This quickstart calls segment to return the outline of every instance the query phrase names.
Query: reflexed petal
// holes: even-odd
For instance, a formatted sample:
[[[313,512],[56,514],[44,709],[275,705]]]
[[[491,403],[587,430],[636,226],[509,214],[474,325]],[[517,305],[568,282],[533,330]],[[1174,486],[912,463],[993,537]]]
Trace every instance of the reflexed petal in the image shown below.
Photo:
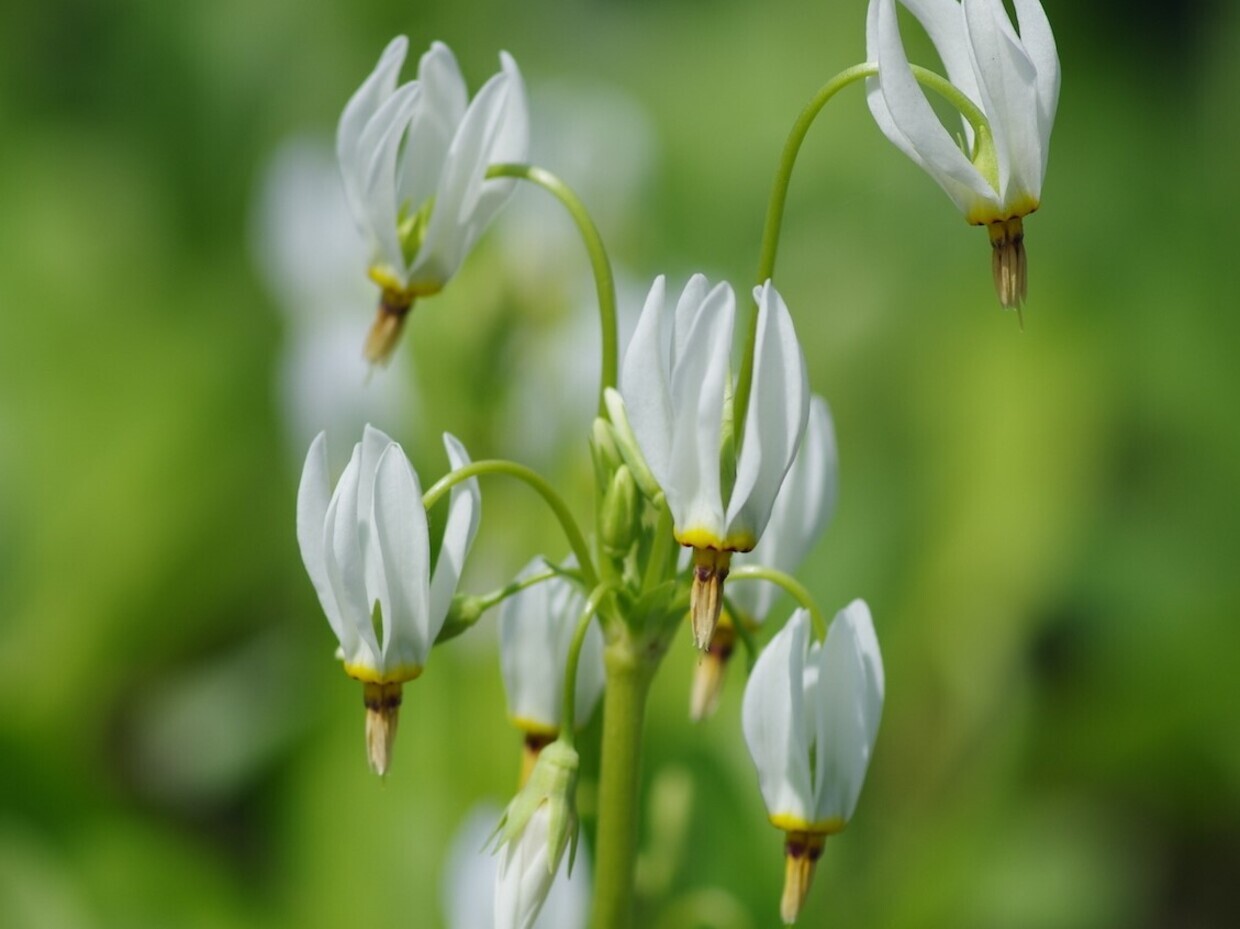
[[[1001,0],[964,0],[963,6],[970,51],[978,77],[983,108],[992,127],[999,167],[1001,199],[1006,205],[1027,194],[1036,202],[1041,190],[1043,155],[1039,118],[1036,70],[1010,23]]]
[[[552,585],[566,582],[555,579],[532,586],[501,603],[499,622],[501,667],[510,716],[516,719],[536,723],[555,730],[560,724],[563,672],[556,673],[558,653],[555,647],[557,625],[551,602]],[[519,581],[543,570],[547,562],[536,556],[517,576]]]
[[[755,350],[753,383],[746,420],[744,439],[737,464],[736,480],[727,512],[727,534],[750,534],[756,540],[762,535],[780,487],[800,444],[808,416],[808,381],[803,357],[787,306],[769,281],[754,291],[758,315],[758,326]]]
[[[369,602],[373,604],[376,599],[382,600],[379,594],[385,587],[382,557],[376,546],[380,544],[373,536],[373,495],[379,462],[386,450],[396,444],[388,435],[366,423],[360,445],[359,476],[357,495],[357,534],[362,554],[365,582]],[[389,616],[385,610],[385,617]]]
[[[528,156],[528,108],[523,81],[515,63],[509,55],[502,54],[502,71],[487,82],[469,105],[449,149],[426,236],[410,271],[410,284],[431,287],[442,286],[458,269],[466,254],[511,194],[515,183],[512,179],[484,179],[490,164],[525,160]]]
[[[356,179],[361,192],[360,211],[354,209],[355,219],[377,252],[377,256],[399,277],[405,277],[406,264],[397,229],[398,210],[396,168],[399,149],[418,101],[421,88],[415,83],[409,83],[397,89],[375,115],[365,129],[359,146],[365,160]]]
[[[387,669],[402,666],[423,666],[432,642],[427,629],[429,607],[429,547],[426,517],[422,502],[422,492],[416,475],[399,445],[389,442],[382,454],[375,474],[371,522],[374,535],[372,542],[378,550],[372,560],[379,562],[384,585],[379,589],[384,621],[383,659]]]
[[[745,739],[759,776],[760,789],[771,817],[786,817],[808,825],[816,817],[810,775],[806,720],[803,705],[803,679],[809,619],[805,610],[798,610],[760,654],[745,689],[742,710],[742,722]]]
[[[477,478],[472,478],[454,486],[450,493],[449,510],[441,547],[436,562],[430,588],[430,609],[428,627],[429,642],[433,642],[441,629],[459,580],[465,560],[478,528],[481,512],[481,496]],[[445,433],[444,442],[452,471],[470,464],[470,459],[463,445],[452,435]]]
[[[297,513],[297,536],[304,563],[325,614],[342,647],[349,652],[355,634],[350,624],[342,620],[328,573],[325,558],[324,529],[331,491],[328,469],[326,434],[321,431],[313,441],[307,455],[298,492]]]
[[[672,329],[665,308],[665,276],[659,275],[653,283],[633,336],[625,353],[621,377],[621,391],[630,424],[648,466],[662,487],[669,479],[674,421],[670,385],[672,365],[671,347]]]
[[[867,57],[879,64],[880,76],[867,80],[867,100],[876,122],[887,137],[935,180],[966,215],[979,203],[998,203],[998,194],[970,162],[938,119],[912,73],[900,38],[894,0],[871,0],[867,21]]]
[[[900,0],[903,4],[919,21],[929,37],[945,67],[948,79],[980,107],[981,101],[965,32],[962,8],[959,0]],[[973,130],[968,121],[962,118],[962,126],[970,146],[973,142]]]
[[[663,488],[678,532],[701,529],[723,541],[725,527],[720,482],[720,456],[725,395],[729,385],[729,363],[735,313],[735,298],[730,286],[722,282],[708,292],[695,309],[683,298],[677,309],[677,325],[689,314],[694,318],[687,333],[675,332],[675,341],[683,347],[683,353],[675,357],[670,386],[674,420],[669,471]],[[692,280],[685,296],[697,302],[699,294]]]
[[[372,604],[366,586],[365,569],[358,532],[358,515],[357,506],[362,446],[359,442],[354,448],[353,454],[335,489],[325,517],[325,564],[341,615],[342,625],[351,627],[353,638],[349,649],[342,638],[343,658],[347,664],[361,664],[378,669],[380,651],[372,625]]]
[[[769,566],[788,573],[794,573],[822,534],[834,513],[838,487],[838,469],[837,446],[829,408],[823,398],[814,394],[810,399],[809,415],[802,443],[777,496],[766,530],[752,552],[738,555],[736,565],[752,564]],[[730,587],[730,598],[754,621],[763,622],[781,589],[769,581],[746,581]]]
[[[816,724],[816,817],[820,820],[839,818],[846,822],[852,817],[867,771],[881,716],[884,694],[884,673],[878,644],[868,606],[862,600],[855,600],[837,614],[829,630],[825,645],[815,657],[819,665],[819,688],[813,704],[808,710]]]
[[[1045,12],[1038,0],[1013,0],[1019,23],[1021,41],[1037,72],[1037,90],[1039,114],[1039,131],[1042,143],[1043,173],[1052,128],[1057,109],[1060,86],[1060,64],[1055,41]]]
[[[398,202],[415,211],[435,193],[441,177],[450,145],[466,109],[468,96],[464,79],[450,48],[436,41],[420,59],[418,71],[418,82],[422,89],[417,110],[412,116],[399,174]]]
[[[369,160],[367,151],[361,144],[363,132],[374,115],[395,90],[398,75],[407,52],[408,39],[399,35],[388,44],[373,71],[349,100],[339,122],[337,132],[337,154],[344,180],[346,193],[353,214],[360,223],[365,211],[364,205],[365,197],[362,179],[365,174],[365,165]]]

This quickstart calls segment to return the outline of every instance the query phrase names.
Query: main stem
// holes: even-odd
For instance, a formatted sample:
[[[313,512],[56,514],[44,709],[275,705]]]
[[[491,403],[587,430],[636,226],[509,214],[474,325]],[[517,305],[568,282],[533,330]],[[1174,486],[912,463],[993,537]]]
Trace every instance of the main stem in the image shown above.
[[[604,707],[597,843],[597,858],[592,929],[630,929],[632,922],[635,871],[640,810],[638,799],[640,775],[640,753],[648,693],[662,651],[644,649],[625,632],[608,646],[605,655],[607,678]]]

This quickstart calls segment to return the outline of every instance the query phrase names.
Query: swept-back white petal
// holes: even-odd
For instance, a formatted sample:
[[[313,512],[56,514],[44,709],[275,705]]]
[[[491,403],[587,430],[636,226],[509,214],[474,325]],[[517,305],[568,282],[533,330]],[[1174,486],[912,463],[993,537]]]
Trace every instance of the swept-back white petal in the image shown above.
[[[396,444],[388,435],[366,423],[360,445],[359,474],[357,493],[357,535],[362,554],[365,582],[369,602],[373,605],[376,600],[386,600],[386,587],[381,554],[377,547],[380,543],[374,537],[373,518],[373,495],[380,459],[389,448]]]
[[[326,565],[324,539],[325,521],[330,500],[331,488],[328,470],[326,435],[321,431],[313,441],[308,452],[299,486],[297,505],[297,535],[302,558],[324,612],[342,647],[349,648],[354,634],[350,625],[342,621]]]
[[[1044,177],[1051,132],[1057,110],[1060,88],[1060,61],[1049,21],[1039,0],[1015,0],[1014,4],[1019,23],[1021,41],[1037,72],[1038,124],[1041,143],[1042,169]]]
[[[468,98],[465,82],[453,53],[442,42],[435,42],[419,61],[418,82],[422,89],[417,108],[412,117],[399,173],[398,202],[415,211],[435,193],[441,177],[449,148],[466,109]]]
[[[429,639],[432,643],[442,627],[458,583],[468,553],[478,529],[481,512],[481,495],[477,478],[471,478],[453,487],[449,501],[449,511],[442,542],[431,581],[428,629]],[[470,458],[463,444],[452,435],[444,433],[444,443],[452,471],[470,464]]]
[[[629,422],[648,466],[661,486],[666,486],[670,473],[671,449],[674,424],[670,384],[672,364],[671,346],[672,336],[671,314],[665,313],[666,278],[660,274],[653,282],[633,335],[624,357],[620,387]]]
[[[979,106],[981,102],[965,33],[962,10],[959,0],[900,0],[922,25],[943,62],[949,80]],[[961,118],[962,126],[970,146],[973,141],[973,130],[968,121]]]
[[[805,610],[798,610],[761,653],[746,685],[742,708],[742,726],[747,746],[758,773],[760,789],[770,815],[788,818],[808,824],[814,820],[815,807],[811,784],[806,721],[803,704],[803,681],[809,617]]]
[[[978,78],[982,105],[992,128],[998,162],[1001,200],[1008,205],[1027,195],[1036,202],[1040,194],[1044,156],[1039,112],[1037,72],[1014,30],[1001,0],[964,0],[963,7],[970,52]]]
[[[343,638],[341,643],[344,660],[349,664],[360,664],[377,670],[380,660],[380,649],[374,633],[371,617],[372,603],[367,589],[365,567],[359,535],[357,503],[361,473],[362,444],[358,443],[335,489],[326,514],[324,534],[327,573],[340,610],[342,626],[348,626],[353,634],[348,647]]]
[[[829,408],[821,396],[811,395],[805,433],[795,459],[779,491],[766,529],[754,550],[737,556],[736,565],[766,565],[788,573],[794,573],[822,534],[834,513],[838,489],[838,465],[837,446]],[[763,622],[781,589],[768,581],[747,581],[731,586],[729,597],[754,621]]]
[[[376,67],[346,104],[337,128],[337,155],[341,166],[347,199],[355,218],[360,222],[364,212],[364,185],[365,165],[369,160],[362,144],[363,131],[384,102],[390,97],[396,86],[397,78],[407,52],[408,40],[403,36],[398,36],[390,42],[381,55]]]
[[[384,580],[380,598],[384,623],[383,660],[387,669],[423,665],[432,644],[427,627],[429,608],[429,548],[426,517],[421,498],[422,492],[416,475],[399,445],[390,442],[383,452],[376,469],[371,520],[377,558]]]
[[[687,334],[674,336],[684,350],[676,359],[670,383],[672,410],[675,418],[668,477],[664,490],[678,532],[702,530],[722,541],[726,532],[720,482],[720,461],[725,394],[729,385],[729,360],[735,314],[735,297],[729,284],[719,283],[702,299]],[[679,307],[677,317],[678,324],[685,314]]]
[[[788,308],[771,281],[754,290],[758,319],[752,384],[743,442],[737,464],[736,479],[727,513],[728,534],[750,534],[756,542],[766,527],[776,496],[801,442],[808,413],[808,381],[803,357]]]
[[[937,182],[965,214],[978,203],[998,203],[998,194],[965,156],[934,112],[912,73],[901,39],[893,0],[871,0],[867,20],[867,57],[879,65],[880,75],[867,80],[867,100],[874,118],[885,135]]]
[[[468,107],[448,151],[428,229],[409,276],[410,284],[431,287],[442,286],[458,269],[466,254],[511,194],[515,182],[511,179],[485,179],[486,170],[491,164],[509,161],[524,161],[528,154],[528,110],[523,81],[514,61],[506,54],[501,56],[504,68],[486,83]]]
[[[815,797],[817,818],[821,820],[836,818],[847,821],[852,817],[865,778],[877,733],[884,699],[884,675],[880,651],[868,607],[862,600],[855,600],[837,614],[829,630],[825,646],[814,656],[819,663],[818,686],[812,707],[806,710],[814,717],[816,733]]]
[[[357,179],[361,191],[360,210],[354,209],[355,219],[380,259],[399,277],[405,277],[406,264],[397,229],[398,210],[396,168],[398,153],[410,119],[417,106],[421,88],[415,83],[409,83],[397,89],[385,102],[364,129],[359,147],[362,156],[361,171]]]

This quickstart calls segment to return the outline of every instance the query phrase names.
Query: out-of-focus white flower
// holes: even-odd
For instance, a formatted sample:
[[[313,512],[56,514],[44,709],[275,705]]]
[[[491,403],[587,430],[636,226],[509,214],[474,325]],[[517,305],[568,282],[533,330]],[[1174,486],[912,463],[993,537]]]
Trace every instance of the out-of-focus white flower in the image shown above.
[[[578,824],[575,803],[578,756],[575,750],[560,739],[543,748],[526,784],[508,806],[497,830],[497,853],[499,860],[494,893],[495,929],[531,929],[547,898],[565,851],[571,846],[568,865],[571,871],[577,842]]]
[[[451,844],[446,860],[444,910],[448,929],[492,929],[495,925],[493,889],[498,868],[498,859],[485,848],[501,811],[494,804],[483,804],[473,810],[459,829]],[[591,878],[590,863],[585,844],[580,843],[571,876],[566,873],[567,862],[562,860],[543,907],[533,925],[535,929],[584,929],[588,918]]]
[[[367,427],[333,493],[329,479],[325,437],[320,433],[307,455],[298,497],[297,530],[302,557],[324,611],[341,645],[338,654],[347,673],[365,685],[368,753],[372,767],[381,775],[387,770],[398,717],[402,684],[419,676],[445,618],[480,517],[480,492],[475,479],[453,487],[442,545],[432,574],[426,515],[418,478],[400,446],[379,430]],[[452,436],[444,435],[445,447],[454,470],[470,462],[464,447]]]
[[[806,430],[799,449],[776,498],[766,530],[753,550],[738,556],[734,564],[749,564],[770,567],[790,574],[795,572],[825,529],[833,514],[837,497],[838,471],[837,447],[829,409],[823,397],[812,395]],[[706,654],[696,665],[691,696],[690,717],[696,721],[709,716],[717,706],[736,635],[733,623],[740,622],[754,628],[765,619],[781,589],[774,583],[762,580],[748,580],[730,587],[729,600],[741,615],[724,614],[712,638]]]
[[[290,448],[299,467],[308,444],[321,430],[328,434],[330,461],[346,460],[351,440],[368,421],[382,424],[408,421],[417,405],[406,357],[395,358],[390,378],[369,378],[369,366],[356,349],[356,314],[374,303],[368,285],[357,272],[367,259],[367,248],[350,217],[337,164],[329,144],[319,139],[297,137],[280,144],[262,175],[256,192],[252,240],[254,261],[285,321],[285,336],[278,363],[276,390]]]
[[[1021,32],[1015,29],[1001,0],[901,0],[926,30],[945,66],[949,80],[981,110],[989,124],[990,139],[978,139],[967,119],[963,126],[966,145],[964,152],[937,117],[912,72],[900,36],[894,0],[870,0],[867,22],[867,57],[879,65],[879,76],[867,80],[870,109],[884,134],[938,182],[971,224],[986,225],[991,238],[996,288],[1004,307],[1019,309],[1026,297],[1027,279],[1022,217],[1038,209],[1060,86],[1060,65],[1050,25],[1039,0],[1013,0]]]
[[[732,437],[730,359],[736,298],[726,282],[713,286],[700,274],[690,279],[674,309],[666,305],[664,277],[655,280],[623,362],[621,385],[624,409],[647,466],[662,490],[672,513],[676,540],[695,551],[691,610],[697,647],[707,648],[722,605],[722,588],[732,553],[752,550],[765,530],[779,488],[802,439],[808,411],[808,386],[803,357],[786,304],[770,282],[754,290],[758,316],[752,387],[742,445],[737,455]]]
[[[388,44],[374,70],[350,100],[341,116],[337,133],[337,151],[350,210],[372,249],[371,277],[382,287],[380,313],[366,345],[366,358],[379,363],[390,355],[407,313],[415,298],[437,293],[456,272],[477,239],[510,196],[515,180],[485,178],[491,164],[524,161],[528,153],[528,111],[523,81],[513,58],[501,52],[501,68],[470,101],[456,60],[447,46],[437,42],[420,59],[417,80],[397,86],[398,75],[407,53],[408,41],[401,35]]]
[[[808,613],[799,609],[759,656],[746,688],[742,712],[743,732],[759,777],[760,788],[772,823],[787,833],[785,890],[780,910],[786,923],[793,923],[799,911],[827,836],[841,831],[853,815],[871,757],[881,715],[884,693],[884,676],[881,657],[868,606],[857,599],[835,616],[824,645],[810,644]]]
[[[577,587],[564,577],[557,576],[528,588],[506,599],[501,605],[499,623],[502,671],[510,719],[526,736],[526,774],[530,771],[539,750],[558,735],[562,724],[564,677],[569,649],[586,600]],[[598,623],[591,623],[580,653],[576,689],[574,718],[578,729],[589,720],[604,686],[603,639]],[[546,562],[536,557],[518,574],[518,581],[545,570]]]

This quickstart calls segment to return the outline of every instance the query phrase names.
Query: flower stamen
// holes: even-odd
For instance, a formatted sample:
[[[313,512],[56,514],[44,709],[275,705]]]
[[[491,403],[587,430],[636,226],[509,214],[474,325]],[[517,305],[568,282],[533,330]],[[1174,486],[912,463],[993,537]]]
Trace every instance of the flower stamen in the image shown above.
[[[693,575],[690,608],[695,646],[704,652],[709,646],[722,610],[724,582],[729,572],[732,552],[714,549],[695,548],[693,555]]]

